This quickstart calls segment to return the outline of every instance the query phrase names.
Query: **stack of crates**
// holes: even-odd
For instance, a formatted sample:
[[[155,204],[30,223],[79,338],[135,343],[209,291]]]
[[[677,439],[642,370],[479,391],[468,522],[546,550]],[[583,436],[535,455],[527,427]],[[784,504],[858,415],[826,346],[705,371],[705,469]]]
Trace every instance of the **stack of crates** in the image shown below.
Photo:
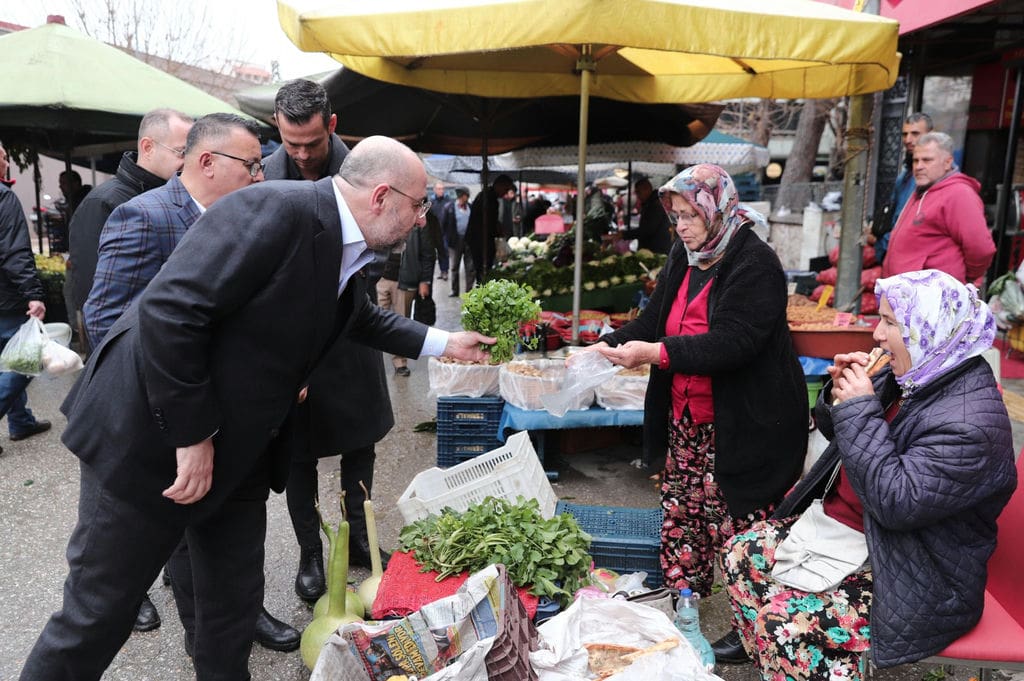
[[[593,537],[590,552],[596,567],[606,568],[621,574],[643,571],[647,573],[646,585],[653,589],[663,586],[663,574],[660,563],[661,535],[663,512],[661,508],[642,509],[602,506],[586,506],[559,501],[556,507],[556,514],[569,513],[575,518],[581,529]]]
[[[439,397],[437,403],[437,466],[443,468],[450,467],[500,447],[502,443],[496,438],[504,406],[504,400],[499,397]]]

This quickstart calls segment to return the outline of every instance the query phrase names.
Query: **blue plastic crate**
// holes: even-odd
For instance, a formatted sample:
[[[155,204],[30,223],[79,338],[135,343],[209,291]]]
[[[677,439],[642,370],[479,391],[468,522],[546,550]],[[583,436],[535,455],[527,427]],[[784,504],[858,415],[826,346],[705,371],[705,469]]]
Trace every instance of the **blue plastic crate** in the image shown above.
[[[439,430],[437,437],[437,466],[443,468],[453,466],[498,448],[503,445],[495,436],[496,428],[485,432],[473,433],[444,433]]]
[[[460,397],[440,397],[437,401],[437,429],[439,434],[444,433],[449,435],[470,433],[474,434],[487,433],[496,438],[504,406],[504,400],[499,397],[482,397],[478,398]]]
[[[556,513],[569,513],[574,516],[581,528],[593,537],[590,552],[595,565],[622,573],[645,571],[648,575],[646,584],[653,589],[663,585],[663,576],[660,564],[660,533],[664,515],[660,508],[648,509],[578,505],[560,501],[556,507]]]
[[[560,604],[556,601],[552,600],[545,596],[541,596],[538,600],[537,608],[534,618],[534,623],[538,625],[558,614],[561,610]]]

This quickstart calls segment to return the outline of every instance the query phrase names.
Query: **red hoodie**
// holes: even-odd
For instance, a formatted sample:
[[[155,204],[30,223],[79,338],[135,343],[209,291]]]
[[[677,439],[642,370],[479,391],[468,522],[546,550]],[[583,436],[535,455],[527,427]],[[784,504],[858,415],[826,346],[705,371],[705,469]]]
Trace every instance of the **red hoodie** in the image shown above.
[[[905,272],[926,269],[937,269],[945,272],[965,283],[973,281],[984,275],[997,249],[986,223],[983,204],[979,194],[980,182],[960,172],[954,172],[922,192],[915,191],[903,209],[892,232],[888,250],[883,263],[882,276],[887,277]]]

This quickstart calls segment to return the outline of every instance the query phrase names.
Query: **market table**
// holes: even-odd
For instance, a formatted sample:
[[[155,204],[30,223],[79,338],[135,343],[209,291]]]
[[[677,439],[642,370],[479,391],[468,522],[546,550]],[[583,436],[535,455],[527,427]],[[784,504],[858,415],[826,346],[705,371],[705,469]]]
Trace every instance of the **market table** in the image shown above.
[[[538,458],[544,463],[545,435],[546,431],[551,430],[603,427],[638,426],[643,424],[644,410],[613,410],[595,406],[588,409],[571,410],[561,417],[555,416],[545,410],[527,410],[516,407],[506,402],[504,406],[498,428],[497,438],[504,443],[507,430],[518,431],[526,430],[535,435]],[[554,471],[547,471],[548,479],[557,479],[558,473]]]

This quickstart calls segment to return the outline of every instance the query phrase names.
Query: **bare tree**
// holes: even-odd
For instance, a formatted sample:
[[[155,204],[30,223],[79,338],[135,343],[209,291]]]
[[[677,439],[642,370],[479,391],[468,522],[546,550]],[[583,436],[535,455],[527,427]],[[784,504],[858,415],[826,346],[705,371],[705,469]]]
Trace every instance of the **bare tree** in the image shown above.
[[[804,185],[811,180],[816,157],[822,134],[831,110],[835,104],[835,100],[819,100],[809,99],[804,101],[804,106],[799,118],[793,144],[780,183],[779,195],[776,204],[778,209],[785,208],[801,210],[809,199]]]

